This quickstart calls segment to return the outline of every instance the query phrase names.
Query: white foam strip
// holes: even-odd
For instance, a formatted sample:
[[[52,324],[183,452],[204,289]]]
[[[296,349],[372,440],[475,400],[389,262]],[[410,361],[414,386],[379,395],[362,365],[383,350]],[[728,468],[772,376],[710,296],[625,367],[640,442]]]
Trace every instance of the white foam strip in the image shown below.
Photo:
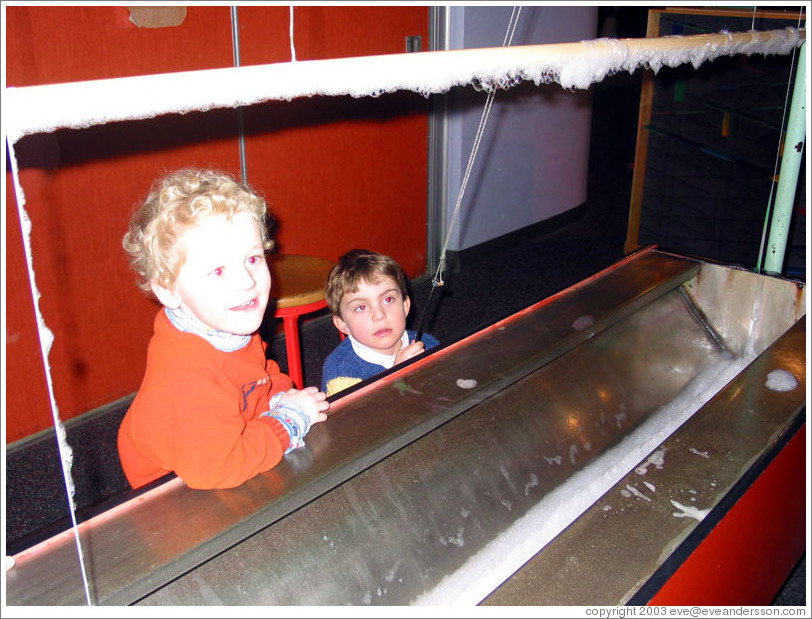
[[[453,87],[477,82],[487,88],[494,86],[505,87],[527,80],[539,84],[556,82],[565,88],[585,88],[613,73],[645,67],[655,70],[690,63],[695,67],[721,56],[740,54],[787,55],[805,39],[805,30],[790,28],[780,30],[632,39],[599,39],[568,43],[410,53],[283,63],[35,86],[7,88],[3,97],[8,137],[13,143],[25,135],[52,131],[61,128],[81,128],[115,121],[143,119],[164,114],[243,106],[274,100],[291,100],[298,97],[325,95],[376,96],[402,89],[426,95],[446,92]]]

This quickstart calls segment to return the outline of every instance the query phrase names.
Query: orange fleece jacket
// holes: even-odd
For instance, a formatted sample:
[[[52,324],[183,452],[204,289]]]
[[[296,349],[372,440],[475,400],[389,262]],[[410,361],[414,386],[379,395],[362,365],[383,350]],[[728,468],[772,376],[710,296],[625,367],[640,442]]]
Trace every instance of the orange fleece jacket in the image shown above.
[[[174,471],[190,488],[205,489],[234,487],[278,464],[291,441],[283,425],[269,416],[259,417],[269,409],[269,399],[276,393],[290,389],[293,381],[271,360],[266,360],[264,341],[255,333],[247,346],[232,352],[220,351],[198,335],[181,331],[172,325],[162,307],[154,322],[154,334],[148,347],[146,373],[141,386],[123,420],[118,432],[118,450],[126,477],[135,489]]]

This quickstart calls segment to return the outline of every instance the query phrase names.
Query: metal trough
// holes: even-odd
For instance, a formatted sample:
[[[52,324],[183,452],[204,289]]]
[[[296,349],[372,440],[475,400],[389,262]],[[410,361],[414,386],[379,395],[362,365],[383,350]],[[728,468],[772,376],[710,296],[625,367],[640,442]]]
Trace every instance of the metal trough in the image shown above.
[[[194,491],[175,479],[79,526],[90,595],[95,604],[360,605],[461,604],[615,604],[648,602],[717,524],[804,424],[806,395],[805,287],[795,282],[678,256],[648,248],[558,294],[334,401],[332,418],[312,429],[305,449],[289,454],[281,465],[234,490]],[[85,604],[86,598],[73,533],[68,532],[18,555],[6,576],[8,605]],[[806,530],[802,515],[784,509],[790,529]]]

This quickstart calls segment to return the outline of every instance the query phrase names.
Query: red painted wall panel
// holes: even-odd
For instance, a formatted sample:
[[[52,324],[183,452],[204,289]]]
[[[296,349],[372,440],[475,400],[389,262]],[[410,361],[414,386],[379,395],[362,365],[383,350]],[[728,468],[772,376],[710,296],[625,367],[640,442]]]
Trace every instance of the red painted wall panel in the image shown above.
[[[130,21],[130,13],[126,6],[57,6],[10,6],[6,8],[6,28],[7,36],[6,59],[7,83],[9,87],[110,78],[232,66],[231,27],[228,6],[189,6],[185,20],[180,26],[163,28],[140,28]]]
[[[425,266],[426,139],[425,103],[419,96],[398,94],[373,100],[346,101],[342,98],[326,98],[256,106],[246,113],[246,128],[253,135],[246,145],[248,180],[263,188],[273,211],[280,221],[277,240],[281,252],[311,254],[334,260],[342,253],[354,247],[367,247],[395,256],[411,276],[419,274]]]
[[[277,240],[281,252],[312,254],[333,260],[353,247],[369,247],[395,256],[413,278],[425,269],[425,247],[428,128],[428,101],[415,93],[397,93],[376,98],[320,97],[255,106],[245,111],[247,138],[247,174],[250,182],[262,187],[280,224]],[[405,52],[407,36],[419,35],[427,42],[428,11],[409,7],[332,7],[298,6],[294,8],[294,44],[297,61]],[[238,7],[241,60],[242,65],[289,61],[291,57],[289,7]]]
[[[140,384],[156,305],[137,289],[120,242],[133,206],[146,193],[153,179],[168,170],[187,165],[212,166],[239,175],[238,120],[232,109],[113,124],[23,138],[15,146],[27,212],[31,219],[33,260],[45,323],[56,335],[49,360],[60,418],[66,420],[135,392]],[[377,99],[321,98],[272,103],[247,110],[248,180],[265,194],[280,224],[279,247],[289,253],[309,253],[333,259],[354,245],[365,245],[393,254],[414,277],[425,269],[427,102],[419,96],[394,95]],[[7,85],[18,86],[232,66],[230,8],[222,6],[191,6],[182,25],[165,28],[139,28],[130,22],[126,6],[7,6]],[[6,441],[11,442],[52,426],[11,176],[7,169],[7,296]],[[402,52],[406,35],[420,34],[427,41],[428,9],[424,7],[371,8],[300,7],[295,8],[296,42],[302,53],[325,57]],[[290,60],[288,7],[241,6],[238,10],[243,64]]]
[[[5,261],[6,286],[5,303],[6,330],[3,336],[6,349],[6,379],[3,387],[7,395],[4,413],[8,425],[13,424],[13,435],[10,428],[6,434],[20,437],[30,435],[40,430],[48,423],[47,392],[46,378],[36,331],[36,321],[25,261],[19,259]],[[23,245],[21,230],[16,210],[7,207],[4,220],[7,256],[21,256]],[[11,183],[6,184],[5,205],[14,205],[14,195]],[[18,412],[11,417],[11,403]]]

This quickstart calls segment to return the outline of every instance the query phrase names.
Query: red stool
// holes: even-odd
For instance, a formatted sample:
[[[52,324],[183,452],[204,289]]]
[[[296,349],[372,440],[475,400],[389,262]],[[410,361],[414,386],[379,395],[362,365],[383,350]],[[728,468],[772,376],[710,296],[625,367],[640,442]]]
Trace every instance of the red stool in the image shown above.
[[[283,320],[288,366],[288,373],[297,389],[303,388],[303,378],[298,323],[299,317],[325,308],[327,305],[324,290],[327,277],[334,264],[327,260],[312,256],[289,254],[271,254],[268,259],[272,277],[272,296],[276,301],[275,317]]]

